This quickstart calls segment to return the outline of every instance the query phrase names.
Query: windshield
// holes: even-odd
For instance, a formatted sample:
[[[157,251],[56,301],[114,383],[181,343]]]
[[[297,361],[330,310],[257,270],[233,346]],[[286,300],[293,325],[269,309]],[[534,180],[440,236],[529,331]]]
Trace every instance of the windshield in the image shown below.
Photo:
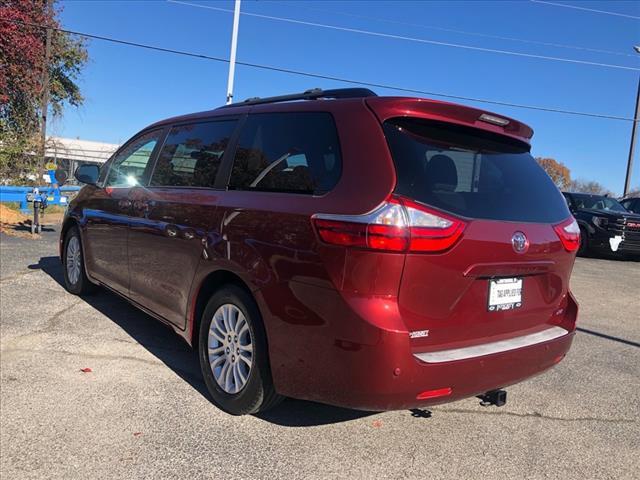
[[[578,194],[572,194],[573,199],[577,209],[589,209],[620,212],[627,212],[627,210],[615,199],[598,195]]]
[[[464,217],[510,221],[549,223],[560,222],[570,216],[566,203],[558,189],[529,153],[528,145],[506,137],[472,128],[413,118],[402,118],[385,121],[384,130],[396,166],[397,178],[396,193]]]

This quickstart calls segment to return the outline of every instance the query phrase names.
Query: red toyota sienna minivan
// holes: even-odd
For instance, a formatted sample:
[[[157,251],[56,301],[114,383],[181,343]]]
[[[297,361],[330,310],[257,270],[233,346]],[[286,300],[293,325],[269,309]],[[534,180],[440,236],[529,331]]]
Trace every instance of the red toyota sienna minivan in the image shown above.
[[[122,146],[102,168],[85,164],[76,171],[76,179],[86,184],[68,207],[59,242],[67,290],[82,295],[102,284],[171,327],[198,350],[204,380],[215,404],[232,415],[264,411],[286,396],[366,410],[404,409],[442,403],[478,395],[500,406],[502,388],[543,372],[564,358],[572,342],[578,308],[568,286],[580,232],[559,191],[529,153],[532,129],[514,119],[451,103],[415,98],[379,97],[367,89],[315,90],[298,94],[247,101],[209,111],[165,120],[147,127]]]

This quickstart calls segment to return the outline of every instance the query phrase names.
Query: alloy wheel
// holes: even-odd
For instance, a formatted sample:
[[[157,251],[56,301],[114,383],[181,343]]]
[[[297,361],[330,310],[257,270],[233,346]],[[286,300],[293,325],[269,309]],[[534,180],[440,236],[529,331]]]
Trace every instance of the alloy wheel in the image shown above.
[[[208,334],[208,357],[210,366],[217,384],[228,394],[235,394],[241,391],[248,382],[253,362],[253,341],[250,329],[246,318],[240,309],[235,305],[228,303],[220,306],[214,314]]]
[[[72,236],[67,244],[66,257],[66,262],[67,276],[70,283],[74,285],[77,284],[80,278],[81,270],[81,261],[82,263],[80,244],[77,236]]]

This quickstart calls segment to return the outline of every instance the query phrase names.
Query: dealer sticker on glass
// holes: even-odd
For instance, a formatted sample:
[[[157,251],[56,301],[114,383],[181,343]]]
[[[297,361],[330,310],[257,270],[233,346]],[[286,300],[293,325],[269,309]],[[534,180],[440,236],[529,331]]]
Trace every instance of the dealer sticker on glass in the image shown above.
[[[523,278],[501,278],[503,279],[489,280],[488,311],[501,311],[522,307],[522,294]]]

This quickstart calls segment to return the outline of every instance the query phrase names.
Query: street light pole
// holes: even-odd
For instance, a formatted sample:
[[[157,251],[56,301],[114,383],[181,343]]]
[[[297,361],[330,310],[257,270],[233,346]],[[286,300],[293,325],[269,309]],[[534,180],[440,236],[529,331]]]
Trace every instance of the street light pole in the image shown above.
[[[631,139],[625,181],[624,192],[624,196],[626,196],[630,189],[631,178],[633,166],[634,151],[635,147],[637,130],[638,126],[638,122],[640,119],[640,80],[639,78],[635,110],[634,121],[632,127]]]
[[[627,166],[623,196],[627,195],[630,189],[631,178],[632,174],[634,153],[636,136],[638,125],[640,118],[640,78],[639,76],[638,86],[633,124],[632,126],[631,139]],[[634,46],[635,51],[640,54],[640,46]]]
[[[235,0],[235,5],[233,23],[230,58],[229,67],[228,84],[226,100],[226,104],[232,103],[233,95],[233,89],[235,72],[235,68],[237,44],[241,0]]]

